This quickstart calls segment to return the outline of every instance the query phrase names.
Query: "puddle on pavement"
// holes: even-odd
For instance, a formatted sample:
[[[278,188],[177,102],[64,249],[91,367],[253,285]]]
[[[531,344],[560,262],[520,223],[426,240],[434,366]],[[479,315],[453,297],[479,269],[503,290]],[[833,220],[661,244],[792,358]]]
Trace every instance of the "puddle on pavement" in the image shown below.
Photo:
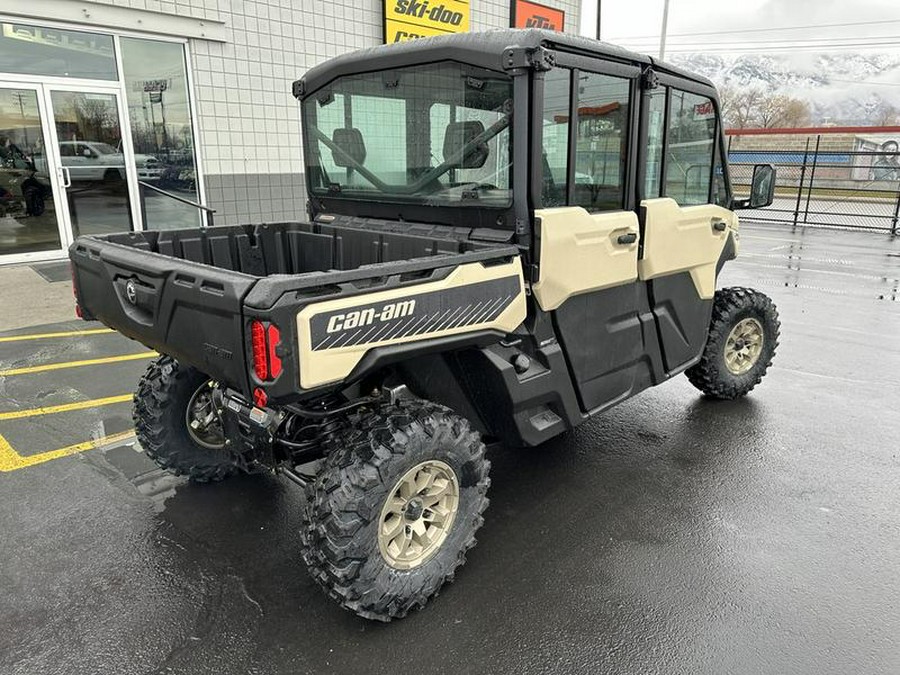
[[[189,483],[188,478],[176,476],[156,466],[142,451],[135,440],[131,444],[112,448],[103,453],[103,458],[107,464],[132,485],[140,495],[148,498],[152,503],[156,512],[160,513],[164,510],[166,501],[176,495],[177,489]]]

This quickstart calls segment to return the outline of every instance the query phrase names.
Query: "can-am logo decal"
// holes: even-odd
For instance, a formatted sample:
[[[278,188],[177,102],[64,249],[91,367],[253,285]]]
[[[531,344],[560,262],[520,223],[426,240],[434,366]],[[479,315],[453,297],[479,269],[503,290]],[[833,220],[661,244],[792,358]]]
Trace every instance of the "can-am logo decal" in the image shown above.
[[[385,305],[376,314],[376,309],[370,308],[332,315],[329,320],[326,329],[328,333],[334,333],[342,330],[366,326],[375,323],[376,320],[382,322],[411,315],[414,311],[416,303],[414,299]]]
[[[564,31],[565,12],[561,10],[525,0],[514,0],[510,26],[517,28],[538,28],[559,31]]]
[[[137,291],[135,282],[132,280],[128,280],[125,286],[125,292],[126,298],[130,304],[135,305],[137,304]]]
[[[418,336],[425,338],[433,334],[463,327],[474,327],[495,321],[522,292],[519,276],[510,276],[493,280],[422,293],[379,303],[371,303],[314,314],[310,320],[311,349],[317,351],[379,343],[387,343]]]

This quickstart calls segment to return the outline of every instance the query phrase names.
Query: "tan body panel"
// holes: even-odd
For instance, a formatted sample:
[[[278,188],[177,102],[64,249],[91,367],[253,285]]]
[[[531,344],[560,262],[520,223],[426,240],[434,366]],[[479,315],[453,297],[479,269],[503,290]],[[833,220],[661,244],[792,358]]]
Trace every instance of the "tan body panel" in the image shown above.
[[[630,283],[637,279],[637,261],[638,241],[624,245],[616,243],[619,236],[631,233],[639,236],[638,219],[636,213],[621,211],[591,214],[581,207],[561,207],[534,211],[539,220],[540,252],[540,280],[531,286],[533,293],[543,311],[555,310],[572,296]]]
[[[644,236],[643,257],[638,263],[639,278],[644,281],[685,271],[689,272],[701,299],[711,299],[715,293],[717,264],[729,237],[733,237],[736,254],[739,241],[737,216],[730,210],[711,204],[695,206],[681,207],[671,198],[662,198],[641,201],[641,205],[646,214]],[[724,231],[716,231],[712,225],[717,221],[723,221],[728,225]]]
[[[520,258],[516,258],[507,263],[487,267],[478,262],[459,266],[443,279],[427,283],[315,303],[304,308],[297,314],[298,344],[301,388],[308,389],[345,379],[368,351],[376,347],[444,337],[488,329],[510,332],[519,326],[526,317],[526,299]],[[424,295],[507,278],[514,279],[517,291],[499,315],[486,321],[450,327],[439,330],[343,347],[313,350],[311,323],[317,315],[358,308],[363,305],[395,300],[408,302]]]

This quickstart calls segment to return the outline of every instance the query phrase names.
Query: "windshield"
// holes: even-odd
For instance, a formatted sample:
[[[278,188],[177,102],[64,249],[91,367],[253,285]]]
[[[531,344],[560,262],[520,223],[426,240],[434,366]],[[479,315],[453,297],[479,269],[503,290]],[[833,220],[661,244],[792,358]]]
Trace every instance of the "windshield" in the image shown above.
[[[105,143],[96,142],[92,144],[93,149],[100,155],[117,154],[118,152],[115,148],[110,145]]]
[[[507,207],[511,202],[511,166],[512,82],[506,75],[455,63],[447,62],[341,77],[309,96],[303,103],[308,168],[313,193],[335,197],[435,205],[458,204],[476,206]]]

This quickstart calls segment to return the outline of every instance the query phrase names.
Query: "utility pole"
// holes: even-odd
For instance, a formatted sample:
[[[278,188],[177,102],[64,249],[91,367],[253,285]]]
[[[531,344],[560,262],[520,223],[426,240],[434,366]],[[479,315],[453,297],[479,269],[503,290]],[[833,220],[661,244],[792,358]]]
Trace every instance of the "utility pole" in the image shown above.
[[[596,29],[596,38],[599,42],[601,39],[601,24],[602,0],[597,0],[597,6]]]
[[[660,50],[659,57],[661,61],[665,58],[665,53],[669,7],[669,0],[664,0],[664,4],[661,33]]]

